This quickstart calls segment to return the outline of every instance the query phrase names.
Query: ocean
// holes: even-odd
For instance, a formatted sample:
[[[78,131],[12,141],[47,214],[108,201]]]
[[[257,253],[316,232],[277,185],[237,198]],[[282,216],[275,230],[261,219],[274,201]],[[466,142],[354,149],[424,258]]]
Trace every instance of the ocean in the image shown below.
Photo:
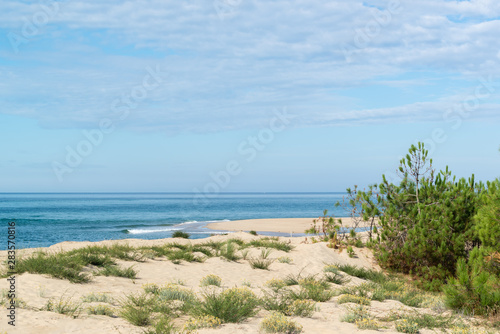
[[[16,225],[16,248],[46,247],[64,241],[96,241],[133,238],[146,239],[156,239],[170,237],[174,231],[180,230],[189,233],[193,239],[208,237],[212,234],[225,232],[209,230],[205,226],[210,222],[265,218],[289,218],[320,217],[325,209],[339,218],[347,215],[341,209],[334,206],[335,202],[342,199],[343,193],[234,193],[220,194],[205,201],[195,201],[192,193],[73,193],[69,194],[43,193],[31,194],[5,193],[0,195],[0,221],[4,231],[4,242],[0,241],[0,249],[4,251],[7,247],[8,223],[14,221]]]

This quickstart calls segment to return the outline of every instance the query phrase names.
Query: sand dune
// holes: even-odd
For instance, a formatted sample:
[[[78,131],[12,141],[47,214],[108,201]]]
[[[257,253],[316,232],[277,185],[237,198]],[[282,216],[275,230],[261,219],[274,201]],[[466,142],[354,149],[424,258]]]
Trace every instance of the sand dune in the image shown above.
[[[201,278],[209,274],[215,274],[221,277],[224,287],[242,286],[244,282],[250,283],[252,291],[260,295],[265,282],[273,278],[283,278],[290,274],[320,275],[325,265],[335,263],[348,264],[379,270],[369,249],[355,249],[357,258],[349,258],[345,251],[340,253],[327,247],[325,243],[304,243],[305,238],[279,238],[294,245],[295,249],[287,253],[275,250],[269,256],[275,259],[285,255],[292,259],[292,264],[273,262],[269,270],[252,269],[247,260],[232,262],[216,257],[210,258],[203,263],[182,263],[177,265],[166,259],[159,258],[140,263],[119,261],[120,265],[133,266],[138,272],[137,279],[96,276],[91,282],[83,284],[74,284],[67,281],[33,274],[24,274],[17,277],[17,294],[26,303],[17,313],[17,324],[14,329],[9,326],[4,315],[0,323],[0,332],[31,334],[80,333],[143,333],[143,328],[133,326],[122,318],[82,314],[75,319],[68,316],[41,310],[50,298],[56,301],[70,298],[76,302],[89,293],[104,293],[116,300],[112,307],[118,310],[118,303],[127,294],[141,291],[144,284],[149,283],[163,284],[171,282],[179,282],[198,293],[203,289],[198,286]],[[340,321],[341,316],[346,312],[345,305],[338,305],[336,297],[327,302],[318,303],[319,311],[315,312],[312,318],[293,318],[304,327],[303,333],[351,333],[359,331],[355,325]],[[219,329],[201,329],[198,333],[259,333],[259,324],[268,311],[260,311],[256,316],[238,324],[224,324]],[[46,250],[51,252],[68,250],[91,245],[112,244],[112,240],[98,243],[80,242],[66,242],[52,246]],[[373,302],[371,308],[380,314],[395,309],[408,308],[397,301],[386,301],[381,303]],[[143,240],[131,239],[115,242],[138,246],[160,245],[174,240],[171,239],[155,240]],[[245,240],[259,238],[246,233],[239,232],[234,234],[214,236],[211,240],[225,240],[229,238],[239,238]],[[207,239],[193,240],[175,239],[179,242],[196,244]],[[257,256],[261,250],[251,247],[249,256]],[[364,280],[354,277],[349,284],[358,284]],[[381,330],[387,333],[397,333],[393,327]],[[5,279],[0,284],[1,289],[9,288]],[[0,255],[5,260],[6,251],[2,251]],[[181,323],[185,318],[175,320],[177,324]],[[422,333],[431,332],[423,329]],[[32,252],[26,249],[25,254]],[[368,333],[377,331],[363,331]]]

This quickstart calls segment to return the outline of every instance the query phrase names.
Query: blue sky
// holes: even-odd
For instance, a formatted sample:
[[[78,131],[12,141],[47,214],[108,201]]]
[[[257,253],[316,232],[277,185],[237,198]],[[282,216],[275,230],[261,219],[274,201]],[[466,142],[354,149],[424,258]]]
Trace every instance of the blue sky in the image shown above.
[[[448,165],[459,177],[473,174],[485,181],[499,177],[500,113],[500,3],[493,0],[459,1],[374,1],[258,0],[40,1],[4,1],[0,2],[0,135],[3,143],[0,164],[0,192],[133,191],[198,192],[204,194],[239,191],[343,191],[346,187],[380,182],[382,173],[392,173],[411,144],[425,140],[438,169]]]

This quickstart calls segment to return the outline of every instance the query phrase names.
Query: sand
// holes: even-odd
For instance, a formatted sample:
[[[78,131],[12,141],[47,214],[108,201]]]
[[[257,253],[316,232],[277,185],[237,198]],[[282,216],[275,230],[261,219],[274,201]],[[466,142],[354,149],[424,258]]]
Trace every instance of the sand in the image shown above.
[[[276,218],[272,219],[261,219],[241,220],[222,222],[213,223],[206,225],[210,229],[216,230],[237,231],[245,231],[247,232],[253,230],[258,231],[269,232],[292,233],[303,233],[312,226],[314,218]],[[350,218],[341,218],[344,227],[349,227],[353,225],[353,220]]]
[[[260,296],[265,282],[273,278],[283,278],[290,274],[321,275],[325,264],[340,263],[379,270],[371,252],[365,248],[361,249],[355,248],[357,257],[351,259],[346,253],[328,248],[325,243],[305,243],[305,237],[279,238],[296,246],[290,253],[274,250],[269,257],[275,259],[285,255],[293,260],[291,264],[276,262],[271,263],[270,270],[252,269],[247,260],[232,262],[216,257],[210,258],[203,263],[191,263],[183,262],[177,265],[164,258],[151,259],[144,262],[134,262],[118,261],[121,266],[133,266],[139,272],[135,280],[124,278],[95,276],[90,283],[74,284],[67,281],[41,275],[25,274],[17,276],[16,292],[25,305],[17,311],[15,329],[8,325],[5,308],[0,321],[0,332],[31,334],[82,333],[144,333],[144,328],[136,327],[120,317],[89,315],[83,312],[75,319],[69,316],[41,310],[51,299],[55,301],[70,299],[75,302],[81,302],[82,297],[92,293],[105,293],[115,301],[110,306],[117,311],[121,300],[128,294],[142,291],[143,285],[149,283],[162,284],[178,282],[200,294],[203,288],[199,287],[200,279],[209,274],[216,274],[222,278],[223,287],[242,286],[244,282],[251,284],[251,289]],[[355,325],[340,321],[346,310],[346,304],[341,305],[336,302],[337,297],[333,297],[330,301],[318,304],[318,311],[310,318],[292,318],[303,326],[303,333],[351,333],[359,331]],[[151,240],[131,240],[92,242],[63,242],[44,250],[51,252],[64,251],[81,247],[116,243],[138,246],[160,245],[174,241],[173,239]],[[219,329],[201,329],[198,333],[259,333],[260,322],[269,312],[262,310],[256,316],[238,324],[224,324]],[[372,302],[371,309],[379,315],[388,313],[392,310],[409,308],[396,301]],[[239,232],[208,238],[214,240],[225,240],[229,238],[238,238],[248,241],[259,237],[253,236],[248,233]],[[308,219],[282,220],[282,226],[293,227],[290,231],[298,231],[308,223]],[[239,228],[258,230],[269,229],[269,220],[259,220],[258,224],[250,225],[244,221],[237,224]],[[207,239],[192,240],[176,239],[179,243],[202,243]],[[248,257],[257,257],[260,252],[258,248],[251,248]],[[8,283],[4,278],[0,283],[0,289],[8,289]],[[18,256],[30,254],[35,250],[18,251]],[[380,330],[386,333],[397,333],[393,327]],[[364,281],[354,277],[349,284],[359,284]],[[181,325],[188,317],[176,319],[176,324]],[[5,260],[7,252],[1,251],[0,260]],[[272,224],[274,230],[280,229],[279,224]],[[420,333],[432,333],[423,329]],[[82,303],[83,308],[91,304]],[[367,333],[376,333],[376,331],[363,331]]]

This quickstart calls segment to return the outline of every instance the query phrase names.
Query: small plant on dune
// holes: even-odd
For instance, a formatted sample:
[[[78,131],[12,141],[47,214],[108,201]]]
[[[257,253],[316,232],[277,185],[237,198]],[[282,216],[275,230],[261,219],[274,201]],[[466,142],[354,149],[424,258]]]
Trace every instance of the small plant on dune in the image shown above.
[[[270,249],[263,249],[262,248],[261,253],[259,258],[253,258],[248,260],[250,265],[253,269],[256,269],[269,270],[269,266],[273,263],[274,259],[269,259],[268,256],[270,255],[271,251]]]
[[[260,300],[261,305],[265,310],[272,311],[277,311],[290,316],[291,307],[295,299],[292,298],[290,289],[271,289],[270,291],[266,290],[263,290],[263,295]]]
[[[135,279],[137,274],[137,271],[133,270],[133,266],[126,268],[122,268],[118,266],[114,265],[107,265],[101,270],[97,272],[98,275],[109,276],[122,277],[126,278]]]
[[[276,260],[280,263],[290,264],[294,261],[292,259],[286,256],[281,256],[283,257],[280,257]]]
[[[100,302],[112,304],[114,303],[114,299],[108,295],[104,293],[91,293],[82,297],[82,301],[88,303],[96,302]]]
[[[182,238],[187,239],[191,236],[187,233],[182,231],[176,231],[172,234],[172,238]]]
[[[76,318],[79,316],[82,310],[81,303],[77,303],[73,302],[71,297],[67,299],[63,294],[57,301],[50,299],[46,302],[45,310],[67,315]]]
[[[17,273],[20,274],[27,272],[34,274],[46,274],[55,278],[66,279],[73,283],[85,283],[90,281],[90,277],[82,272],[85,263],[83,263],[81,258],[73,256],[69,256],[64,253],[49,254],[41,252],[38,252],[25,258],[21,258],[17,260],[16,267]]]
[[[210,315],[203,315],[205,316],[196,317],[191,319],[184,324],[183,328],[183,332],[186,333],[195,333],[197,329],[208,328],[218,328],[222,323],[221,319],[218,318]]]
[[[362,305],[359,305],[355,307],[350,307],[346,308],[347,312],[341,319],[341,321],[351,323],[355,323],[356,321],[360,321],[364,319],[369,319],[371,318],[366,307]]]
[[[368,319],[364,318],[366,319],[358,320],[355,323],[358,328],[358,329],[367,330],[377,330],[381,328],[380,324],[375,320],[373,319]]]
[[[146,294],[139,294],[137,295],[131,294],[125,297],[127,298],[121,303],[121,309],[119,313],[120,316],[132,324],[138,326],[146,326],[151,324],[151,312],[152,314],[151,306],[155,304],[154,301],[154,296],[152,297]]]
[[[184,302],[193,302],[196,298],[194,292],[188,289],[179,286],[175,284],[168,284],[161,288],[158,295],[161,300],[170,301],[174,300],[178,300]]]
[[[249,234],[256,236],[259,234],[255,231],[253,230],[252,230],[248,232],[250,233]]]
[[[353,246],[348,246],[347,249],[348,256],[351,258],[354,258],[356,255],[353,248],[351,247]]]
[[[333,265],[328,265],[323,268],[325,279],[325,280],[331,283],[336,283],[334,284],[342,285],[350,281],[350,279],[346,277],[343,276],[337,266]]]
[[[300,291],[292,291],[291,295],[293,299],[309,299],[313,300],[317,302],[325,302],[329,300],[334,296],[334,292],[328,289],[328,285],[325,281],[315,280],[303,280],[299,281],[300,287]]]
[[[353,303],[361,305],[370,305],[370,299],[364,297],[356,296],[357,295],[343,294],[337,301],[337,303],[341,304],[348,303]]]
[[[409,321],[407,319],[403,319],[396,322],[396,330],[399,332],[411,334],[415,334],[419,333],[419,327],[417,323]]]
[[[380,272],[375,271],[370,269],[360,268],[352,265],[344,264],[337,264],[336,266],[342,271],[349,275],[368,280],[378,283],[382,283],[387,281],[387,276]]]
[[[153,326],[154,327],[149,329],[145,331],[144,330],[144,334],[177,334],[178,332],[176,328],[172,323],[170,318],[166,316],[163,316],[157,320]]]
[[[200,286],[215,286],[220,287],[222,280],[219,276],[211,274],[202,278],[200,282]]]
[[[261,323],[261,330],[267,333],[278,333],[293,334],[297,334],[302,332],[302,326],[294,321],[290,320],[286,316],[279,312],[272,311],[269,315],[265,317]]]
[[[249,259],[249,263],[252,268],[255,269],[269,270],[269,268],[273,261],[269,259],[251,258],[253,259]]]
[[[310,300],[296,300],[290,305],[289,305],[285,313],[286,315],[304,317],[312,317],[312,316],[316,310],[317,311],[316,303]]]
[[[242,259],[245,260],[249,259],[248,258],[249,250],[247,249],[243,250],[240,251]]]
[[[224,246],[220,248],[219,252],[219,256],[229,261],[236,261],[240,259],[240,258],[236,253],[238,249],[237,247],[237,243],[232,241],[228,241]]]
[[[246,319],[256,314],[259,301],[255,294],[249,288],[232,288],[219,292],[214,290],[204,292],[202,300],[191,304],[190,310],[195,317],[198,316],[210,315],[220,319],[226,323],[236,323]]]
[[[157,295],[161,290],[160,286],[156,285],[158,284],[154,284],[148,283],[150,284],[145,284],[142,286],[145,292],[147,293],[151,293]]]
[[[265,286],[270,288],[273,290],[279,290],[286,286],[285,282],[281,279],[278,279],[274,278],[270,280],[269,280],[264,284]]]
[[[89,314],[98,315],[113,316],[114,314],[113,310],[108,306],[106,305],[97,305],[95,306],[88,306],[87,309],[87,313]]]
[[[262,238],[254,240],[253,240],[246,244],[245,247],[256,247],[271,248],[282,251],[287,252],[291,251],[294,247],[289,243],[281,241],[277,239],[269,238]]]

